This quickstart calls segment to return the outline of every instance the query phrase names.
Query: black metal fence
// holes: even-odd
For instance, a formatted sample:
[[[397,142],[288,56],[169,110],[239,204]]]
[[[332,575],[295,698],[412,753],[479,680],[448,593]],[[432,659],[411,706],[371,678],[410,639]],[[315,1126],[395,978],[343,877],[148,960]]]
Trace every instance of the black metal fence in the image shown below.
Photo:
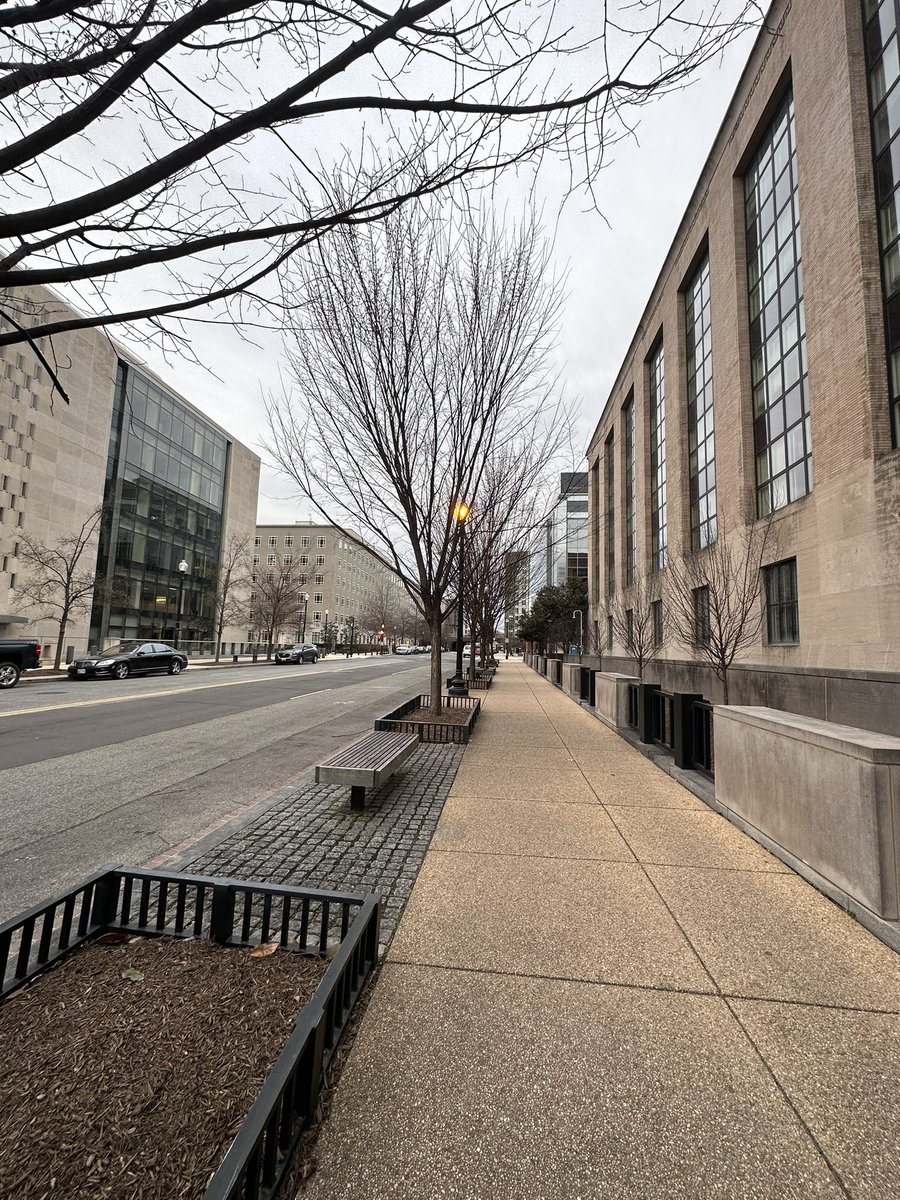
[[[694,699],[690,709],[691,731],[690,743],[691,747],[691,766],[713,776],[715,771],[714,728],[713,706],[704,699]]]
[[[664,691],[656,684],[632,683],[628,685],[627,723],[644,743],[654,744],[673,755],[677,766],[703,771],[711,777],[714,773],[714,725],[712,705],[699,695]]]
[[[322,953],[337,942],[341,943],[310,1002],[301,1010],[292,1033],[206,1191],[203,1200],[271,1200],[277,1193],[301,1134],[314,1112],[323,1077],[355,1002],[376,961],[379,947],[380,906],[379,898],[216,877],[190,876],[168,872],[116,867],[97,872],[74,887],[0,925],[0,1000],[93,938],[113,930],[148,936],[207,937],[225,946],[246,947],[275,940],[284,952]]]
[[[640,685],[637,683],[629,683],[627,686],[627,695],[628,705],[627,722],[629,727],[637,729],[639,725],[639,713]]]
[[[650,723],[650,734],[653,742],[670,751],[674,750],[673,717],[673,694],[659,690],[654,690],[649,693]]]
[[[481,699],[465,696],[441,696],[441,705],[446,708],[471,710],[464,723],[441,722],[439,718],[422,721],[418,720],[404,720],[408,715],[417,709],[430,707],[431,695],[418,695],[374,722],[374,730],[379,731],[406,732],[419,732],[422,743],[447,744],[467,744],[480,712]]]

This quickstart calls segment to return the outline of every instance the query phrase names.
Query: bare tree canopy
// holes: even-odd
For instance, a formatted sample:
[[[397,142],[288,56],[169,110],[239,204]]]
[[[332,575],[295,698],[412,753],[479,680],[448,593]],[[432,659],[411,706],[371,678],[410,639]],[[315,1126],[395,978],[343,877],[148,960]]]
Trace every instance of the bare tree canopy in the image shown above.
[[[220,661],[222,641],[225,628],[242,620],[247,611],[247,594],[250,584],[250,576],[247,569],[248,536],[231,533],[223,546],[215,578],[214,628],[216,640],[215,661]]]
[[[424,205],[402,210],[378,226],[339,230],[301,263],[292,286],[300,302],[292,326],[295,393],[269,407],[273,457],[332,525],[361,532],[385,557],[431,630],[433,696],[440,695],[440,628],[455,598],[460,528],[453,511],[464,500],[475,519],[482,497],[490,497],[490,480],[514,469],[516,500],[498,498],[495,516],[502,523],[552,468],[560,445],[568,441],[572,415],[559,399],[551,359],[561,292],[547,276],[547,250],[533,221],[503,236],[493,225],[463,219],[449,227]]]
[[[272,657],[273,647],[287,629],[292,640],[298,636],[304,603],[299,597],[308,580],[305,572],[295,572],[293,566],[283,562],[265,571],[254,569],[254,573],[246,572],[251,580],[251,589],[247,602],[247,617],[250,627],[266,642],[267,660]]]
[[[643,679],[645,667],[658,656],[667,639],[669,623],[669,610],[663,600],[661,573],[648,571],[638,575],[633,584],[627,589],[618,591],[608,602],[606,612],[612,623],[615,638],[635,661],[639,678]]]
[[[729,703],[729,671],[736,659],[759,639],[765,613],[761,599],[762,569],[771,534],[772,518],[762,522],[754,522],[744,529],[727,531],[721,513],[717,538],[711,546],[670,563],[666,571],[666,597],[673,629],[680,641],[693,648],[695,656],[709,664],[722,684],[725,705]]]
[[[267,276],[330,230],[382,218],[411,198],[431,194],[464,179],[469,187],[511,164],[535,163],[546,153],[559,153],[570,163],[573,183],[591,185],[610,145],[633,125],[635,108],[684,83],[697,68],[760,18],[755,0],[626,0],[596,6],[577,0],[416,0],[386,10],[362,0],[50,0],[0,5],[5,51],[0,60],[0,237],[0,345],[81,327],[127,323],[142,337],[183,336],[182,319],[209,303],[228,305],[231,318],[252,323],[271,296],[262,294]],[[38,284],[63,288],[87,313],[82,317],[37,312],[21,289]],[[128,302],[110,282],[129,276]]]

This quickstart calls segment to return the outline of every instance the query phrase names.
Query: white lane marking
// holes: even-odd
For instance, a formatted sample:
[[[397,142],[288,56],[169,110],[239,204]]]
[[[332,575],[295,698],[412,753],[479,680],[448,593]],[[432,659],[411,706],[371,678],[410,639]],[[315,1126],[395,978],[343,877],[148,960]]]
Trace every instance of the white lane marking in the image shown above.
[[[281,676],[275,677],[268,675],[260,679],[248,679],[206,684],[198,684],[182,688],[177,691],[171,689],[149,693],[136,693],[127,695],[41,706],[27,709],[0,712],[0,719],[12,717],[21,717],[55,711],[74,709],[139,700],[169,698],[175,695],[180,696],[202,690],[211,690],[242,685],[247,686],[263,683],[271,684],[273,678],[297,677],[305,672],[283,672]]]

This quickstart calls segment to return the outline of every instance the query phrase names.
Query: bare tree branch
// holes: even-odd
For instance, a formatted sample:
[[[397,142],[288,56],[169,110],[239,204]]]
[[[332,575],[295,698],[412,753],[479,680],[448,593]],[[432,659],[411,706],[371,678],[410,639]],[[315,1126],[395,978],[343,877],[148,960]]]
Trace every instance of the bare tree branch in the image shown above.
[[[670,563],[666,570],[666,599],[674,633],[683,644],[692,648],[696,656],[709,664],[722,684],[725,704],[729,702],[728,672],[736,659],[759,640],[764,613],[761,597],[762,567],[770,536],[772,518],[753,522],[743,529],[726,532],[725,521],[720,517],[717,539],[711,546]]]
[[[590,6],[569,7],[556,1],[422,0],[385,10],[364,0],[51,0],[0,8],[6,43],[0,62],[0,289],[14,300],[30,284],[92,285],[91,291],[66,291],[90,323],[129,324],[133,335],[165,343],[179,336],[178,316],[214,302],[235,321],[277,295],[277,280],[263,299],[255,289],[334,227],[381,219],[399,205],[468,180],[475,188],[509,165],[537,165],[545,154],[558,154],[569,164],[572,182],[591,189],[613,143],[630,134],[639,107],[678,87],[760,17],[756,0],[634,0],[596,18]],[[114,281],[130,270],[141,298],[124,303]],[[0,345],[26,340],[20,327],[0,330]],[[30,330],[34,339],[63,329],[41,319]]]

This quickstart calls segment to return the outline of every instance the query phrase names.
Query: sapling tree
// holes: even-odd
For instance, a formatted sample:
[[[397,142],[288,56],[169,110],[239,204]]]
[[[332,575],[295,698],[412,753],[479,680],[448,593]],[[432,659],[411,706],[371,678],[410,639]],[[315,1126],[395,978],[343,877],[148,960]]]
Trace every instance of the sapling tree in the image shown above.
[[[704,549],[670,561],[665,573],[666,598],[673,630],[684,645],[692,648],[696,657],[710,665],[722,686],[724,703],[729,704],[729,671],[737,658],[759,640],[764,614],[761,598],[762,568],[771,533],[770,517],[739,529],[726,530],[725,522],[720,518],[716,541]]]
[[[27,608],[35,610],[42,618],[54,621],[57,627],[56,649],[54,659],[54,670],[60,668],[66,631],[72,616],[90,612],[99,586],[96,575],[96,543],[103,514],[103,507],[98,507],[89,514],[75,532],[48,543],[24,533],[20,537],[19,556],[24,565],[19,593]]]

